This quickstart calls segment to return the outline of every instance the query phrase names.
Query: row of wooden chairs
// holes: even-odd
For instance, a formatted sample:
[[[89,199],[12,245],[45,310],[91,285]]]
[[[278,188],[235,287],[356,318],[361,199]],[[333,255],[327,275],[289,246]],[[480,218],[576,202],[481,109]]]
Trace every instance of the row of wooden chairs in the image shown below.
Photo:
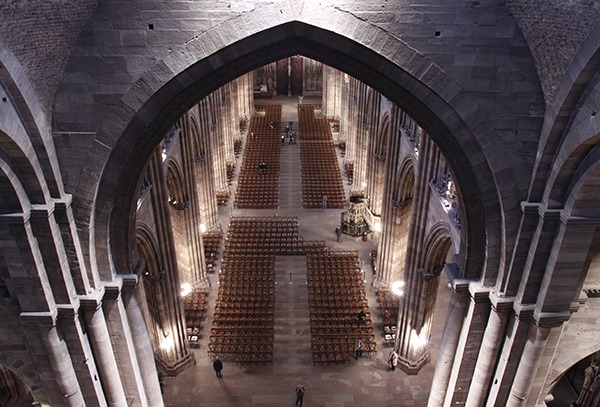
[[[204,319],[205,315],[208,293],[204,291],[193,291],[186,295],[183,300],[184,312],[186,320],[186,330],[189,343],[191,347],[199,347],[200,333],[202,326],[202,320]]]
[[[388,325],[395,324],[397,320],[398,316],[399,306],[400,300],[398,296],[392,293],[390,289],[386,289],[382,288],[375,291],[377,300],[379,305],[382,318],[384,325]]]
[[[326,197],[326,206],[333,208],[343,208],[347,202],[338,165],[337,158],[329,124],[327,120],[315,118],[314,106],[298,105],[299,127],[302,137],[302,142],[300,146],[300,154],[302,181],[303,208],[321,208]]]
[[[264,111],[264,115],[256,115],[251,118],[249,126],[249,137],[247,137],[234,203],[235,208],[276,208],[278,204],[280,157],[279,123],[281,119],[281,105],[263,105],[259,107]]]
[[[313,350],[313,363],[318,364],[347,361],[349,356],[353,352],[356,341],[360,339],[365,343],[365,349],[376,351],[372,322],[369,310],[360,269],[360,264],[357,251],[329,252],[307,256],[308,290],[311,330],[311,346]],[[343,346],[341,341],[341,337],[345,338]],[[333,267],[336,271],[330,272]]]
[[[222,236],[222,231],[218,230],[210,231],[203,234],[203,243],[204,249],[205,261],[207,272],[211,273],[214,272],[214,267],[216,260],[218,256],[218,249],[221,242]]]
[[[260,364],[272,362],[272,354],[274,310],[274,273],[275,259],[273,255],[265,250],[257,250],[254,245],[271,230],[297,232],[297,219],[286,217],[254,217],[250,218],[232,217],[230,221],[219,279],[218,297],[215,309],[215,316],[209,344],[209,356],[219,355],[226,359],[230,358],[241,364]],[[252,253],[246,253],[248,248],[252,249]],[[262,232],[254,234],[255,230]]]

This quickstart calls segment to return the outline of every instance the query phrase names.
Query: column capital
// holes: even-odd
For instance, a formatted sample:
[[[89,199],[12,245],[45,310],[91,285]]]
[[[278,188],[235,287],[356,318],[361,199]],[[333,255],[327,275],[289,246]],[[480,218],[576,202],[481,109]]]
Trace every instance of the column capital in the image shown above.
[[[63,304],[57,305],[58,315],[59,318],[63,318],[67,319],[72,320],[72,321],[77,319],[79,314],[79,303],[75,304],[77,305]]]
[[[89,292],[88,295],[82,296],[79,297],[81,308],[88,311],[96,311],[101,307],[102,303],[102,298],[104,297],[105,291],[103,286]]]
[[[108,300],[117,300],[120,296],[123,284],[122,278],[118,278],[113,281],[104,285],[105,290],[105,294],[104,298]]]
[[[455,263],[446,263],[443,269],[454,291],[459,295],[467,295],[469,291],[469,286],[476,280],[463,278],[460,272],[460,267]]]
[[[522,201],[521,204],[521,209],[524,214],[535,214],[539,212],[541,205],[541,203],[537,202],[530,202]]]
[[[51,217],[54,212],[55,208],[55,204],[52,200],[47,204],[31,204],[31,217],[34,218],[42,219]]]
[[[523,304],[516,300],[513,303],[513,310],[514,308],[516,318],[520,321],[526,321],[532,319],[535,308],[535,304]]]
[[[515,299],[514,297],[503,297],[498,292],[493,291],[489,293],[489,298],[492,305],[492,309],[498,312],[507,312],[512,310]]]
[[[58,313],[57,309],[51,311],[35,312],[21,312],[20,317],[23,323],[38,326],[50,328],[56,325]]]
[[[71,206],[73,199],[72,195],[70,194],[64,194],[61,198],[55,199],[53,201],[56,209],[59,210],[64,211]]]
[[[476,303],[480,303],[485,301],[489,301],[490,290],[482,285],[478,282],[472,282],[469,286],[469,292],[472,300]]]
[[[558,327],[570,319],[571,313],[567,311],[568,312],[541,312],[536,309],[533,314],[533,317],[536,323],[540,327],[547,328],[551,328]]]
[[[128,291],[132,290],[136,288],[140,280],[137,274],[126,274],[128,275],[123,275],[121,276],[122,282],[122,291]]]

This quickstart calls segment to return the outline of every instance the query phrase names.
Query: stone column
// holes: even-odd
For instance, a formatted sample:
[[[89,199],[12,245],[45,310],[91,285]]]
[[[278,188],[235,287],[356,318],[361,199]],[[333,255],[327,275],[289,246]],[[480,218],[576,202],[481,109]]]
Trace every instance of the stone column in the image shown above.
[[[60,230],[54,218],[54,202],[48,205],[31,205],[31,216],[30,221],[32,230],[35,236],[38,248],[43,260],[45,268],[52,290],[52,295],[57,303],[67,304],[71,302],[71,298],[76,295],[77,292],[73,282],[63,244]]]
[[[108,329],[102,308],[102,298],[104,294],[104,289],[95,291],[86,298],[81,298],[81,306],[85,320],[100,377],[109,405],[117,407],[126,407],[128,406],[115,357],[114,350],[111,343]]]
[[[24,323],[37,328],[44,348],[54,375],[53,379],[57,387],[56,389],[47,389],[50,396],[50,405],[74,407],[82,407],[86,406],[69,353],[68,349],[64,340],[62,340],[56,325],[56,320],[57,316],[56,312],[25,312],[20,315]]]
[[[471,299],[466,316],[463,322],[458,346],[455,354],[452,371],[444,405],[446,407],[465,404],[469,387],[473,377],[473,373],[475,366],[475,358],[480,348],[485,327],[489,317],[490,308],[489,295],[489,291],[478,283],[471,283],[469,287],[469,291]]]
[[[356,101],[356,113],[353,124],[354,130],[354,145],[353,149],[354,163],[354,167],[353,184],[351,189],[351,193],[364,195],[366,192],[366,165],[369,128],[368,117],[368,101],[367,97],[369,88],[364,83],[356,81],[356,87],[355,91]]]
[[[79,295],[85,295],[90,288],[90,283],[88,273],[80,243],[72,209],[72,195],[65,195],[64,198],[55,201],[55,218],[61,232],[61,236],[68,262],[70,274]],[[97,285],[97,276],[92,274],[92,278],[96,278],[92,285]]]
[[[517,302],[513,302],[514,318],[508,320],[507,327],[501,351],[488,393],[486,406],[495,407],[505,407],[509,395],[521,354],[527,340],[527,335],[532,320],[534,305],[528,305],[524,306]]]
[[[118,369],[125,392],[125,396],[130,407],[147,407],[147,399],[142,380],[144,372],[140,370],[135,352],[132,335],[127,316],[121,296],[122,279],[119,275],[114,282],[105,284],[105,288],[106,292],[103,298],[102,306],[114,351],[115,358],[118,363]]]
[[[507,321],[512,310],[513,298],[502,298],[493,293],[490,296],[492,307],[489,320],[487,324],[473,375],[473,379],[470,386],[465,407],[476,407],[483,406],[488,393],[491,380],[500,350],[499,346],[505,334]]]
[[[58,305],[58,327],[63,335],[64,341],[66,342],[70,357],[75,361],[73,365],[76,376],[85,401],[86,407],[102,407],[108,405],[102,386],[102,384],[98,378],[98,373],[88,336],[84,334],[79,316],[79,303],[77,307],[71,306]]]
[[[469,297],[468,292],[468,288],[469,282],[465,280],[455,280],[452,282],[453,290],[449,305],[447,317],[440,346],[438,359],[435,370],[427,406],[430,407],[442,407],[444,402],[454,364],[454,358],[456,354],[464,320]]]
[[[398,107],[393,106],[390,124],[390,132],[386,148],[389,153],[388,159],[386,160],[383,193],[384,201],[382,202],[381,223],[381,236],[377,256],[377,264],[376,279],[378,284],[384,286],[391,283],[391,278],[394,267],[403,267],[403,264],[399,265],[394,264],[395,251],[397,238],[398,228],[396,221],[398,217],[396,212],[401,209],[396,207],[392,201],[394,197],[394,187],[396,178],[398,175],[397,167],[401,159],[400,152],[401,136],[392,130],[398,128],[400,112]]]
[[[137,359],[140,370],[143,372],[142,379],[147,401],[149,407],[163,407],[164,403],[162,397],[156,365],[154,359],[154,354],[144,319],[141,308],[142,300],[138,283],[138,279],[136,275],[127,275],[123,277],[123,298]]]
[[[540,315],[534,314],[536,323],[530,327],[528,334],[526,343],[522,353],[511,390],[505,407],[518,407],[530,405],[527,401],[547,342],[552,330],[560,325],[569,318],[568,312],[565,314],[552,314]]]

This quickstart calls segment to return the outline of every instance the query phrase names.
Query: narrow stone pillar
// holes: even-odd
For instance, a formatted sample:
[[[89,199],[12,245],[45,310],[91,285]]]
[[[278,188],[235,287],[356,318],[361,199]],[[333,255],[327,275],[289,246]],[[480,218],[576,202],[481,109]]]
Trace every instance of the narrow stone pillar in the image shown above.
[[[527,340],[519,362],[515,377],[506,405],[506,407],[519,407],[529,405],[527,401],[547,342],[553,328],[559,327],[565,321],[569,318],[568,313],[562,314],[552,314],[548,313],[543,315],[534,315],[536,323],[532,324],[528,333]]]
[[[470,302],[466,316],[463,323],[458,345],[454,360],[454,364],[444,404],[445,407],[460,405],[465,405],[468,390],[473,377],[473,373],[475,366],[475,359],[481,345],[484,331],[489,317],[490,308],[489,291],[478,283],[471,283],[469,287]]]
[[[108,405],[106,399],[101,383],[98,377],[98,373],[93,354],[88,338],[83,332],[81,319],[79,317],[79,307],[72,306],[58,305],[58,320],[57,325],[68,348],[70,356],[74,362],[73,365],[75,373],[87,407],[104,407]]]
[[[81,306],[88,331],[96,363],[108,402],[110,406],[119,407],[127,407],[127,402],[115,358],[110,338],[108,329],[102,308],[102,297],[104,294],[104,290],[96,290],[86,298],[81,298]]]
[[[503,298],[499,297],[495,294],[490,294],[490,300],[492,304],[492,308],[477,360],[465,407],[476,407],[483,406],[488,393],[491,380],[497,360],[500,349],[501,348],[497,345],[501,343],[505,333],[507,323],[513,303],[513,298]]]
[[[147,402],[142,379],[143,372],[139,368],[131,331],[123,302],[121,296],[122,279],[119,275],[112,283],[105,284],[105,288],[106,292],[103,298],[102,307],[110,336],[115,358],[118,364],[119,373],[129,407],[147,407]]]
[[[438,358],[431,387],[427,407],[439,407],[443,406],[450,379],[461,332],[469,297],[468,294],[468,286],[469,282],[465,280],[455,280],[453,283],[453,291],[451,297],[446,321],[440,346]]]
[[[51,367],[54,373],[54,381],[57,385],[57,389],[49,389],[50,403],[57,406],[82,407],[86,406],[69,353],[66,343],[59,334],[56,324],[57,312],[25,312],[20,315],[24,323],[37,327],[40,334],[41,340]],[[56,391],[51,390],[58,390],[61,396],[56,396]]]
[[[505,407],[509,395],[521,354],[527,340],[527,336],[532,320],[534,305],[523,305],[515,301],[513,304],[513,319],[509,318],[500,355],[496,367],[489,389],[486,406],[495,407]]]
[[[152,347],[140,305],[142,302],[137,276],[133,275],[128,275],[123,277],[123,297],[137,358],[138,364],[142,373],[142,379],[147,401],[149,407],[163,407],[164,405]]]
[[[72,209],[72,195],[65,195],[65,197],[59,200],[55,200],[55,218],[61,232],[62,239],[69,267],[70,274],[78,294],[83,296],[90,288],[90,283],[86,266],[79,239]],[[97,281],[92,282],[97,284]]]

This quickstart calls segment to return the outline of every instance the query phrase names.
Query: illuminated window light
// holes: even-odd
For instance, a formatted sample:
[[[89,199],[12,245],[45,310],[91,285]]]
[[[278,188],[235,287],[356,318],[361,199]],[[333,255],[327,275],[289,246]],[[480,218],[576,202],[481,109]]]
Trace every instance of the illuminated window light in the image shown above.
[[[404,293],[404,281],[394,281],[391,286],[391,290],[394,294],[398,296],[402,296]]]
[[[191,293],[192,289],[192,288],[191,284],[187,283],[183,283],[181,286],[181,296],[184,297]]]

